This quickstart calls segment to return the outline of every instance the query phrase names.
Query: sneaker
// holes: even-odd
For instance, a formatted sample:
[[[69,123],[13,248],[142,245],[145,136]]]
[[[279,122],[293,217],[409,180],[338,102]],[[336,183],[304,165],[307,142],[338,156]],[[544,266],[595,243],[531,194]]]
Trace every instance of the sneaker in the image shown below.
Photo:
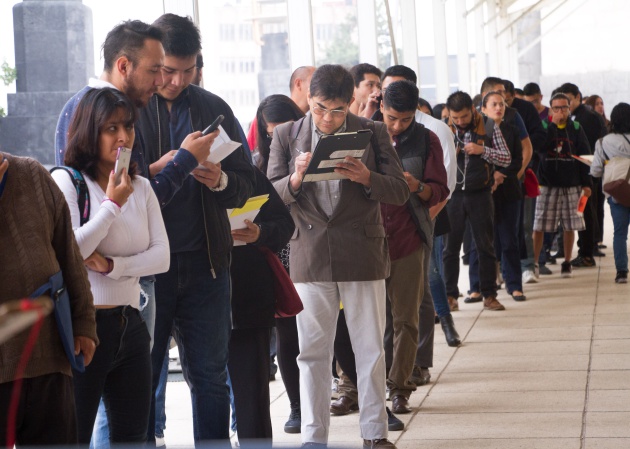
[[[551,264],[555,265],[557,262],[557,260],[555,256],[552,256],[549,250],[548,249],[545,253],[545,257],[546,261],[547,264]]]
[[[431,377],[429,369],[425,367],[420,367],[415,364],[410,379],[410,381],[417,386],[422,386],[428,384],[430,381]]]
[[[284,432],[290,434],[301,433],[301,410],[298,405],[298,407],[292,407],[290,415],[287,421],[284,426]]]
[[[505,308],[494,296],[491,296],[484,298],[484,310],[496,311],[500,311],[505,310]]]
[[[617,274],[615,279],[615,283],[622,284],[626,284],[627,282],[628,275],[628,271],[617,271]]]
[[[155,444],[156,448],[166,448],[165,441],[164,437],[157,437],[156,435],[155,440]]]
[[[522,275],[522,283],[527,284],[533,283],[537,283],[538,281],[534,271],[530,270],[525,270]]]
[[[575,259],[571,260],[570,265],[574,267],[594,267],[597,265],[596,264],[595,260],[591,257],[581,256],[577,256]]]
[[[572,263],[566,261],[561,264],[561,277],[564,278],[572,278]]]
[[[550,275],[554,273],[545,265],[540,265],[539,268],[539,274],[542,275]]]

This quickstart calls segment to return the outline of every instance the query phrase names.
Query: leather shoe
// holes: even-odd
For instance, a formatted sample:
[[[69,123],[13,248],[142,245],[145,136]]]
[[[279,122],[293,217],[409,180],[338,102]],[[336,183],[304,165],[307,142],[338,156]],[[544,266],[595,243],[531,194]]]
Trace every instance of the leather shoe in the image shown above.
[[[363,440],[363,449],[396,449],[395,445],[385,438],[381,439]]]
[[[404,423],[393,414],[389,408],[390,407],[386,407],[386,410],[388,418],[388,431],[400,431],[404,430]]]
[[[484,310],[496,311],[500,311],[505,310],[505,308],[495,297],[491,296],[490,297],[484,298]]]
[[[484,299],[483,298],[480,293],[479,296],[472,296],[472,293],[470,296],[466,297],[465,296],[464,302],[467,303],[475,303],[480,302]]]
[[[446,340],[449,347],[456,347],[460,345],[461,341],[459,336],[454,326],[453,316],[449,314],[440,318],[440,323],[443,331],[445,335]]]
[[[451,297],[449,296],[447,297],[449,306],[451,312],[455,311],[459,311],[458,301],[457,298]]]
[[[419,367],[415,364],[410,379],[410,381],[417,386],[422,386],[428,384],[431,378],[431,376],[428,368]]]
[[[357,402],[353,400],[346,396],[340,396],[338,400],[333,401],[330,406],[330,413],[337,416],[346,415],[354,411],[359,410],[359,406]]]
[[[409,406],[408,399],[401,395],[396,395],[392,397],[392,412],[396,414],[406,414],[411,412],[413,410]]]

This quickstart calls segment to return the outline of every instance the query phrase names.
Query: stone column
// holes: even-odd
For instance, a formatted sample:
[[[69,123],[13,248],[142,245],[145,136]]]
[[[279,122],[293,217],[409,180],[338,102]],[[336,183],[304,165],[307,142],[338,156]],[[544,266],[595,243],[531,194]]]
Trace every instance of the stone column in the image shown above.
[[[79,0],[24,0],[13,7],[15,51],[17,74],[16,87],[17,93],[8,95],[8,116],[0,120],[0,148],[12,154],[30,156],[45,164],[54,164],[54,141],[57,118],[66,101],[77,91],[85,86],[89,77],[94,75],[94,57],[92,15],[91,10]]]

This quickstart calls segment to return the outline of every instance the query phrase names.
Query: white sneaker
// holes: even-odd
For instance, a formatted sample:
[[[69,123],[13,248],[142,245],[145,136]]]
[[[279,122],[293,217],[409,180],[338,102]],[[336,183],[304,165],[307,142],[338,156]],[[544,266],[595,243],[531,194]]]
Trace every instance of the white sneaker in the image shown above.
[[[522,277],[522,282],[523,284],[536,283],[538,282],[537,277],[534,271],[530,270],[527,270],[523,272]]]
[[[157,437],[156,436],[155,441],[156,448],[161,448],[165,447],[165,441],[164,437]]]

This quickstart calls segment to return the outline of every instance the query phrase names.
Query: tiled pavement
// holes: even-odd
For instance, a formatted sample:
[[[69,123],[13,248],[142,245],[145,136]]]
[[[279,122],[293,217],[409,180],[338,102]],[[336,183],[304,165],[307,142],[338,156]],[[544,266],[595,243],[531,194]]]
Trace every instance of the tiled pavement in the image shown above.
[[[630,285],[614,284],[615,269],[612,254],[612,223],[607,219],[607,257],[597,259],[598,267],[575,269],[573,279],[560,279],[560,265],[550,266],[554,274],[542,277],[538,283],[524,286],[528,301],[516,303],[502,290],[499,297],[508,310],[501,312],[482,311],[481,303],[465,304],[460,299],[460,311],[453,314],[463,343],[459,348],[449,348],[445,343],[441,329],[437,326],[434,364],[431,383],[418,389],[411,397],[412,414],[398,415],[406,424],[404,431],[390,433],[389,438],[401,449],[430,448],[462,448],[595,449],[630,448]],[[192,423],[188,390],[184,382],[168,382],[166,447],[192,446]],[[285,434],[282,427],[289,413],[289,403],[280,377],[270,384],[272,399],[271,410],[275,447],[300,446],[300,436]],[[361,448],[357,412],[346,416],[331,416],[330,447]],[[464,292],[468,284],[466,270],[462,270],[460,287]]]

